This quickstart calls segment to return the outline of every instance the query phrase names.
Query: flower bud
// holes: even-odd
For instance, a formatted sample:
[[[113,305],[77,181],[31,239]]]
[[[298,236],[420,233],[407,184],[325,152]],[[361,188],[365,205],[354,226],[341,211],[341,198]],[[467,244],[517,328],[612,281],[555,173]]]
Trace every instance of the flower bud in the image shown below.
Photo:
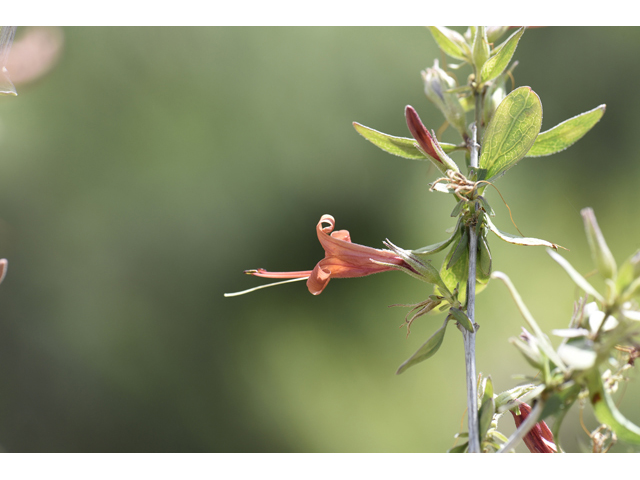
[[[461,133],[466,133],[466,124],[465,111],[456,93],[449,91],[458,87],[455,80],[439,67],[439,63],[435,59],[433,67],[422,72],[424,82],[425,94],[442,112],[449,123],[453,126]]]

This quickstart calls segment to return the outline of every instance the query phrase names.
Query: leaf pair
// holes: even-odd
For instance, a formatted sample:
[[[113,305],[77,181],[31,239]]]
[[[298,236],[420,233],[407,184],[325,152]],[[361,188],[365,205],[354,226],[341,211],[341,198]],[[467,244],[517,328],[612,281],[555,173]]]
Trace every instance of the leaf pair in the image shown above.
[[[542,119],[542,107],[539,97],[530,87],[519,87],[511,92],[500,104],[491,119],[483,137],[482,152],[479,162],[480,169],[485,169],[484,179],[494,179],[501,175],[523,158],[528,157],[548,156],[566,149],[585,135],[602,117],[606,107],[602,105],[567,120],[540,134]],[[431,160],[442,171],[442,162],[425,153],[414,138],[392,136],[354,122],[354,128],[365,138],[378,147],[387,152],[400,157],[417,160]],[[457,145],[438,142],[433,136],[432,140],[447,154],[459,149],[467,149],[465,145]],[[448,168],[457,168],[449,164]]]

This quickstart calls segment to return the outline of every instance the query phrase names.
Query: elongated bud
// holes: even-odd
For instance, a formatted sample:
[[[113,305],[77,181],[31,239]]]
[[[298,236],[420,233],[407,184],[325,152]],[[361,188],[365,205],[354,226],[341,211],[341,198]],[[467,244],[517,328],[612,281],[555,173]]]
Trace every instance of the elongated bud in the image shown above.
[[[617,271],[616,263],[607,245],[599,227],[594,213],[591,208],[586,208],[580,211],[583,218],[588,241],[594,262],[599,272],[606,278],[611,279],[615,279]]]
[[[457,88],[457,84],[455,80],[439,67],[439,63],[435,59],[433,67],[422,72],[424,84],[425,93],[428,99],[432,101],[442,112],[449,123],[461,133],[466,133],[466,121],[464,108],[460,102],[458,95],[451,90]]]
[[[448,170],[459,172],[457,165],[453,161],[444,151],[433,134],[430,133],[424,125],[413,107],[407,105],[405,108],[405,115],[408,127],[420,150],[431,159],[437,168],[444,173]]]

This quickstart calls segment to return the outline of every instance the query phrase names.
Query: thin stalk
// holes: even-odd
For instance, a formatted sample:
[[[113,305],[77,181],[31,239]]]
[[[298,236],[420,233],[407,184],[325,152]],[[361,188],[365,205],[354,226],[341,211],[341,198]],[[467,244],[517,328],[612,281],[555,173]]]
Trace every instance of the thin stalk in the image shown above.
[[[475,332],[470,332],[465,329],[462,330],[463,335],[465,354],[467,393],[468,424],[469,434],[469,453],[480,453],[479,425],[478,424],[478,403],[476,377],[475,354]],[[476,275],[477,235],[475,227],[472,225],[469,229],[469,268],[467,284],[467,315],[471,322],[475,327],[475,297]],[[472,127],[472,142],[470,158],[470,163],[472,168],[478,167],[478,155],[477,132],[476,123]]]

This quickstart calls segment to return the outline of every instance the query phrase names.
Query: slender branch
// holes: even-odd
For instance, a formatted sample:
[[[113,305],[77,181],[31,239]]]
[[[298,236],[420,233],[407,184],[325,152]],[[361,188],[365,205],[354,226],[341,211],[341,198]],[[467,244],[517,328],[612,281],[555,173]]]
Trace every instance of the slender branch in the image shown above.
[[[463,337],[464,341],[467,388],[468,424],[469,432],[469,453],[480,453],[480,444],[478,418],[478,406],[475,359],[475,334],[463,329]],[[475,329],[475,299],[477,244],[477,235],[475,225],[470,225],[469,230],[469,268],[467,284],[467,315]],[[478,164],[477,121],[472,127],[470,162],[472,168],[477,168]],[[476,111],[476,120],[479,116]]]
[[[536,424],[542,412],[543,406],[542,402],[538,401],[533,407],[526,419],[521,423],[519,427],[509,438],[508,442],[499,449],[497,453],[503,453],[508,452],[516,447]]]

